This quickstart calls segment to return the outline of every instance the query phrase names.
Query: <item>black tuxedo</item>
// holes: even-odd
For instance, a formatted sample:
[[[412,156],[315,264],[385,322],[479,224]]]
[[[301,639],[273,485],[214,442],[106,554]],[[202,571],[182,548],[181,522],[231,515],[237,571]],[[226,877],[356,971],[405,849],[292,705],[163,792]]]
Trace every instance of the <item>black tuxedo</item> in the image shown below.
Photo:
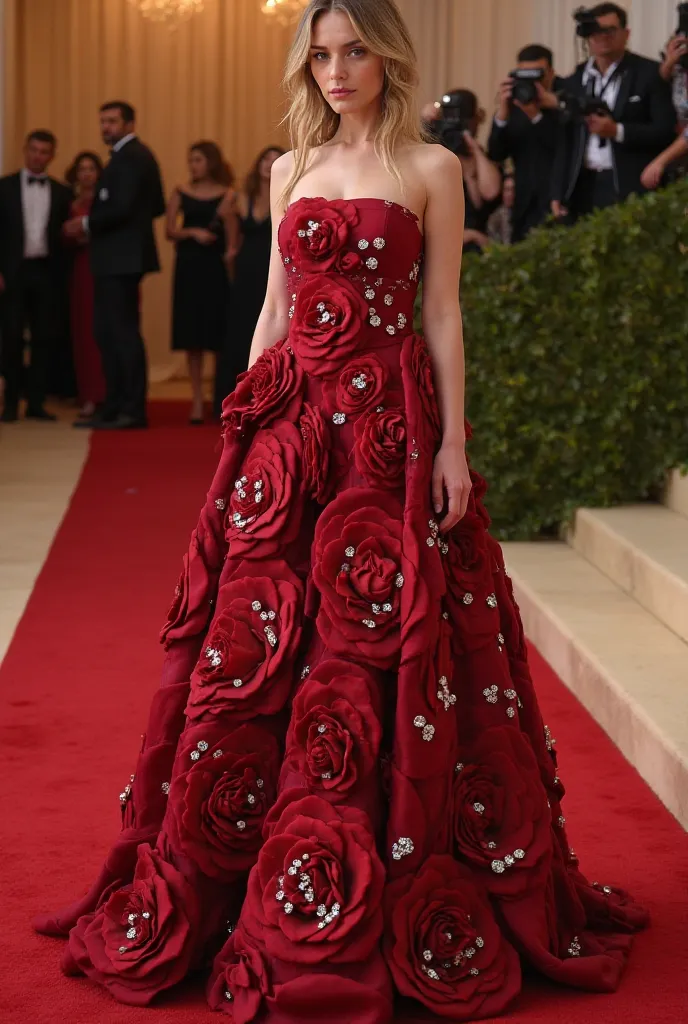
[[[143,275],[160,270],[153,222],[165,212],[165,200],[159,167],[153,153],[135,136],[112,155],[100,178],[88,223],[91,242],[91,266],[94,277],[94,332],[102,355],[107,387],[104,415],[110,419],[121,415],[144,422],[147,380],[145,348],[140,330],[140,282]]]
[[[676,117],[668,84],[660,77],[658,62],[627,52],[614,73],[620,78],[618,93],[612,111],[614,119],[623,126],[624,135],[623,142],[610,140],[613,167],[608,184],[610,202],[624,200],[631,194],[645,192],[640,180],[643,169],[675,139]],[[588,175],[584,163],[589,134],[586,123],[575,122],[562,128],[554,167],[552,197],[570,207],[573,216],[589,210],[582,208],[582,190]],[[591,94],[590,88],[583,85],[585,62],[563,84],[564,90],[582,98]]]
[[[43,405],[50,358],[59,336],[65,307],[67,258],[62,242],[62,228],[70,213],[71,191],[50,177],[45,185],[33,184],[29,188],[50,190],[49,212],[46,235],[47,255],[41,258],[24,259],[25,232],[21,173],[17,172],[0,179],[0,270],[5,282],[5,290],[1,300],[2,344],[2,374],[5,379],[5,411],[16,411],[20,395],[24,345],[23,336],[25,327],[29,325],[31,340],[31,361],[26,383],[29,408],[35,411]]]
[[[488,145],[488,157],[499,164],[511,158],[514,166],[515,190],[515,203],[512,216],[513,224],[513,241],[520,241],[535,227],[544,221],[550,211],[552,166],[556,154],[559,136],[559,116],[557,111],[543,110],[536,124],[519,107],[513,107],[505,125],[499,125],[494,121]]]

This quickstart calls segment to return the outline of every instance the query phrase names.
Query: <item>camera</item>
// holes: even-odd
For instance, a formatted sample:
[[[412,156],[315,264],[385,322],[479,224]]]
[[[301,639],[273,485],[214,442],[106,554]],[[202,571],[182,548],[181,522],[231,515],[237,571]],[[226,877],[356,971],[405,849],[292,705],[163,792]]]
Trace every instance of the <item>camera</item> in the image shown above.
[[[463,135],[470,129],[469,119],[466,115],[465,106],[465,96],[459,89],[443,95],[440,102],[440,116],[433,126],[433,131],[442,145],[458,156],[469,156],[469,151]]]
[[[559,109],[561,117],[564,123],[579,122],[591,115],[614,117],[607,103],[595,96],[580,97],[572,93],[560,92],[557,96],[559,103]]]
[[[677,4],[677,9],[679,21],[676,31],[676,36],[685,36],[688,40],[688,2]],[[688,51],[679,58],[678,64],[682,68],[688,71]]]
[[[512,99],[526,105],[536,102],[538,98],[538,92],[536,87],[536,83],[543,80],[545,71],[541,68],[532,68],[528,69],[517,69],[510,72],[509,77],[515,81],[512,90]]]
[[[588,39],[593,35],[604,31],[594,14],[588,9],[581,7],[574,11],[573,16],[576,23],[576,35],[583,39]]]

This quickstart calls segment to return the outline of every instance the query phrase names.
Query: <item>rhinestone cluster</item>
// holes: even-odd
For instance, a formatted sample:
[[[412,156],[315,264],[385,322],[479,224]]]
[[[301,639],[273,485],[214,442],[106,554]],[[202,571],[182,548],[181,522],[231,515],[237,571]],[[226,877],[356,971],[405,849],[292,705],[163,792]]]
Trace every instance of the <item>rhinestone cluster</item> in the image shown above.
[[[456,694],[449,691],[448,681],[446,676],[442,675],[438,681],[439,688],[437,692],[437,698],[444,704],[445,711],[449,710],[451,706],[455,705],[457,700]]]
[[[433,739],[435,732],[435,727],[431,724],[427,722],[426,718],[422,715],[417,715],[413,720],[414,726],[422,730],[422,736],[423,740],[429,742]]]
[[[401,860],[403,857],[411,855],[415,849],[413,841],[407,837],[401,837],[393,844],[392,851],[392,859],[397,860]]]
[[[491,870],[497,874],[503,874],[505,870],[514,866],[516,862],[525,858],[525,851],[521,848],[514,850],[513,854],[507,854],[501,859],[494,859],[491,863]]]

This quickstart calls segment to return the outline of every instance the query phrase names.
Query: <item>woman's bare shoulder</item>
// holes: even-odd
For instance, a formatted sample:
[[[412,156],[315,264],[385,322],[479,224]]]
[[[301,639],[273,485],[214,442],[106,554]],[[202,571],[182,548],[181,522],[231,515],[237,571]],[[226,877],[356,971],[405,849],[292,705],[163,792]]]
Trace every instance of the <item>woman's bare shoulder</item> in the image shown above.
[[[458,157],[444,146],[438,143],[426,143],[420,142],[408,146],[408,158],[414,168],[425,178],[428,174],[432,175],[445,174],[461,176],[461,163]]]
[[[273,162],[271,170],[271,176],[273,181],[282,182],[286,182],[294,167],[294,155],[292,149],[281,155]]]

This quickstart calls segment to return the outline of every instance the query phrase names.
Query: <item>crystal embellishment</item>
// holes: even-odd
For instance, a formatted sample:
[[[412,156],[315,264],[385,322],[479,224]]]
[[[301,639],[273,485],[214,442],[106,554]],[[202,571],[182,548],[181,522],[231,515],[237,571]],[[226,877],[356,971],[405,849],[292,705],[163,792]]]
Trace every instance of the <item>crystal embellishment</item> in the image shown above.
[[[376,237],[373,241],[373,246],[378,250],[382,250],[385,246],[386,243],[384,238],[380,237]]]
[[[358,243],[358,248],[363,251],[365,251],[369,246],[369,242],[365,239],[360,239]]]
[[[392,851],[392,858],[397,861],[413,853],[415,848],[412,840],[407,837],[401,837],[393,844]]]
[[[332,420],[335,425],[343,425],[346,421],[346,414],[340,411],[333,413]]]
[[[377,269],[378,265],[378,260],[374,257],[369,257],[366,261],[366,267],[371,270]]]

